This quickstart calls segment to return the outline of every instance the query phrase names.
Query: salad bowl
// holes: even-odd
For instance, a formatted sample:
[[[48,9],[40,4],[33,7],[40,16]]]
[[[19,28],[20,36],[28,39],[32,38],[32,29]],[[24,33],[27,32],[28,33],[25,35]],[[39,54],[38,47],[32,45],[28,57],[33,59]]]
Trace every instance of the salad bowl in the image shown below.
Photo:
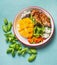
[[[13,25],[13,29],[14,33],[19,41],[26,45],[27,46],[36,47],[37,46],[41,46],[47,43],[51,38],[54,32],[54,21],[52,17],[49,12],[48,12],[44,9],[40,7],[36,6],[31,6],[29,7],[24,9],[17,14],[14,20]],[[27,38],[26,34],[24,34],[24,31],[21,35],[20,32],[19,34],[18,27],[20,27],[18,24],[19,21],[24,18],[29,17],[27,16],[30,16],[25,14],[30,14],[30,11],[33,9],[37,9],[43,12],[44,14],[45,12],[45,14],[50,20],[50,22],[51,30],[46,30],[47,34],[49,32],[51,33],[48,35],[44,33],[43,36],[45,40],[42,41],[38,43],[39,42],[35,43],[37,42],[33,43],[35,42],[31,43],[29,42]],[[27,25],[25,23],[27,22],[24,22],[25,26]],[[46,25],[45,28],[46,29],[47,29]],[[22,27],[24,27],[23,24]],[[36,12],[35,14],[37,15]],[[50,28],[49,25],[48,27]],[[32,13],[33,13],[33,12],[32,11]],[[34,15],[33,14],[33,16],[34,16]],[[44,18],[44,15],[43,16]],[[40,18],[41,18],[41,17],[40,16]],[[28,20],[28,19],[27,18],[27,20]],[[37,20],[37,19],[36,18],[36,20]],[[44,24],[45,26],[45,23]],[[22,35],[23,35],[23,36],[22,37]],[[29,38],[29,35],[28,36]]]

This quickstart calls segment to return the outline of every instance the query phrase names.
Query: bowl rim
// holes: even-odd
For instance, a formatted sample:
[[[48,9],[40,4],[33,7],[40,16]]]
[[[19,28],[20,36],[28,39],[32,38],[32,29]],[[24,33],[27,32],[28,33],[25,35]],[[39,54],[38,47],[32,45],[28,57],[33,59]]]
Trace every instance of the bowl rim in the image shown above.
[[[34,47],[42,46],[43,45],[47,44],[47,42],[49,42],[53,35],[54,31],[54,20],[50,13],[44,9],[38,6],[30,6],[26,8],[25,8],[18,12],[14,19],[13,24],[13,31],[17,39],[23,44],[27,46]],[[16,34],[14,30],[14,23],[19,13],[23,12],[25,10],[30,8],[38,8],[48,13],[50,16],[52,20],[53,24],[53,30],[51,34],[50,38],[48,38],[48,40],[44,42],[41,42],[43,43],[39,45],[35,44],[36,45],[33,44],[29,45],[31,44],[26,44],[19,39]]]

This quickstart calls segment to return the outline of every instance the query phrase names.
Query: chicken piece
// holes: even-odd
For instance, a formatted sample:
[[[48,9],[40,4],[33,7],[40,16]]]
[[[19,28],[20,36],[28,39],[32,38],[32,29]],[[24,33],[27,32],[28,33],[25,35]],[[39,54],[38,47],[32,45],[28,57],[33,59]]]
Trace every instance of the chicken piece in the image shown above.
[[[51,26],[50,19],[42,12],[40,15],[41,20],[44,26],[52,27]]]
[[[42,24],[40,17],[39,19],[40,12],[41,14],[41,11],[37,9],[33,9],[31,13],[31,14],[36,21],[37,22],[41,24]]]
[[[34,9],[31,11],[31,15],[34,16],[36,14],[38,15],[42,12],[38,9]]]
[[[51,25],[49,17],[46,16],[45,13],[42,13],[44,12],[38,9],[33,9],[31,13],[31,14],[34,18],[36,21],[37,22],[41,24],[42,25],[46,26],[51,27]]]
[[[33,17],[36,21],[37,22],[41,24],[42,26],[42,24],[41,20],[37,14],[36,13]]]

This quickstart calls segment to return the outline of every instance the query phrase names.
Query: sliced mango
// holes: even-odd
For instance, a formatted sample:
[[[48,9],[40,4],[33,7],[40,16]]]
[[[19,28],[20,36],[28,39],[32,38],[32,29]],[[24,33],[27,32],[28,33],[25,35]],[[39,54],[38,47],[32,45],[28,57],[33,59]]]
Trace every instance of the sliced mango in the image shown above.
[[[19,27],[18,32],[19,30],[20,35],[26,38],[28,38],[32,37],[33,33],[33,30],[34,24],[30,18],[26,18],[22,19],[18,21]]]

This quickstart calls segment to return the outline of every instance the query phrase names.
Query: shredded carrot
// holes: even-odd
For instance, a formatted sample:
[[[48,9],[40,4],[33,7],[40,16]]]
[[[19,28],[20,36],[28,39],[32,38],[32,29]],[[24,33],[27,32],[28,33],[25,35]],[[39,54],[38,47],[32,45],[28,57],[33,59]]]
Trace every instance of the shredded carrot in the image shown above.
[[[28,38],[28,42],[32,43],[33,41],[33,39],[32,38]]]
[[[34,38],[29,38],[28,40],[31,44],[33,42],[38,43],[43,41],[45,39],[41,37],[35,38],[37,37],[32,37]]]
[[[43,41],[45,39],[41,37],[38,38],[36,38],[35,37],[34,42],[38,43]]]

